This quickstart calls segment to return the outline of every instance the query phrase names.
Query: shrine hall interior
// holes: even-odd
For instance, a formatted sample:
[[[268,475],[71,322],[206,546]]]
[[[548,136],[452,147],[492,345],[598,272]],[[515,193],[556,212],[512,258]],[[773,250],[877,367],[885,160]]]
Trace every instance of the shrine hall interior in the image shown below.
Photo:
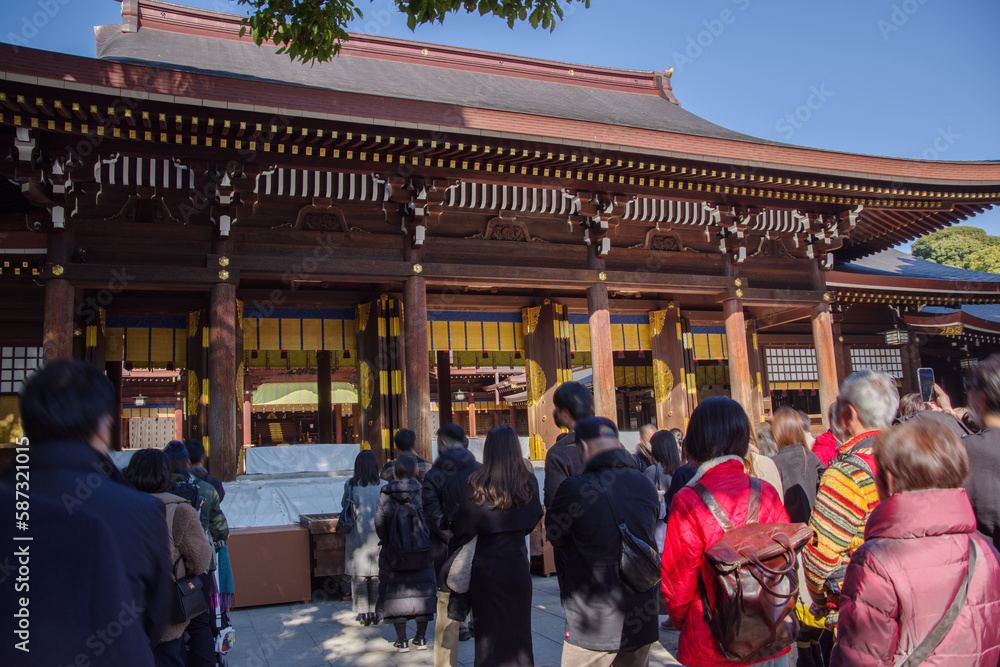
[[[804,148],[742,135],[686,112],[674,92],[670,72],[638,72],[563,63],[357,34],[334,62],[305,66],[239,36],[238,17],[151,0],[123,3],[123,23],[98,27],[96,60],[0,44],[0,306],[0,443],[20,437],[17,387],[40,363],[72,356],[107,370],[121,401],[115,448],[155,447],[174,437],[192,437],[208,445],[215,475],[232,480],[244,448],[319,443],[357,443],[391,459],[393,432],[411,427],[425,456],[438,426],[452,420],[480,438],[495,424],[511,424],[539,459],[558,434],[551,400],[559,383],[576,380],[592,388],[596,410],[630,432],[645,424],[682,429],[697,403],[712,395],[731,395],[758,422],[784,404],[809,412],[818,431],[845,375],[865,367],[889,372],[906,393],[916,388],[916,368],[930,367],[956,403],[964,403],[963,370],[1000,347],[1000,276],[940,267],[892,249],[1000,204],[1000,164],[897,159]]]

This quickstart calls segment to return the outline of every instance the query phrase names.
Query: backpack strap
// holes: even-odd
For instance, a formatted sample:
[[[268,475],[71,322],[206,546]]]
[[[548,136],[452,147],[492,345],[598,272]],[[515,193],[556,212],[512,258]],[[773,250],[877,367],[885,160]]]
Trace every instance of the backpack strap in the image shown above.
[[[965,576],[955,596],[952,600],[944,615],[925,639],[909,654],[896,663],[895,667],[918,667],[940,644],[954,624],[965,605],[967,601],[969,586],[975,569],[977,557],[977,547],[970,534],[969,538],[969,565]]]
[[[722,528],[724,532],[728,532],[734,528],[733,523],[710,490],[699,482],[691,487],[700,497]],[[750,491],[748,499],[747,524],[758,522],[761,497],[761,484],[759,479],[750,476]]]
[[[729,532],[733,527],[731,520],[709,489],[699,482],[691,486],[691,487],[699,496],[708,508],[722,528],[724,532]]]

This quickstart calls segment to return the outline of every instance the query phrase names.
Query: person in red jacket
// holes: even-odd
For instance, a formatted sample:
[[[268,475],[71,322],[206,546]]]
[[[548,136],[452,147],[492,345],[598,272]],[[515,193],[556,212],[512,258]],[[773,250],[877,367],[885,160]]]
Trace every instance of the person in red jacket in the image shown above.
[[[865,530],[866,541],[854,554],[847,570],[841,596],[837,643],[832,654],[832,666],[894,666],[911,655],[943,618],[969,570],[971,549],[976,549],[976,560],[962,609],[945,635],[920,664],[954,667],[996,667],[1000,652],[1000,564],[990,542],[975,534],[976,520],[965,490],[961,487],[969,471],[966,449],[955,435],[938,423],[905,423],[881,434],[875,441],[876,483],[882,502],[872,512]]]
[[[682,664],[694,667],[717,667],[752,663],[730,662],[721,651],[705,619],[698,588],[698,578],[705,551],[723,536],[723,529],[691,486],[699,482],[710,490],[735,526],[746,523],[750,491],[750,477],[744,472],[743,459],[748,451],[750,427],[745,411],[737,402],[725,397],[712,397],[700,403],[691,416],[685,442],[688,457],[699,465],[694,478],[674,496],[670,508],[662,564],[662,591],[671,620],[681,631],[677,658]],[[778,491],[771,484],[762,484],[759,523],[790,523]],[[787,665],[789,648],[757,665]]]
[[[836,458],[838,449],[841,445],[833,431],[837,416],[837,403],[835,402],[828,408],[828,421],[830,429],[817,437],[813,443],[812,447],[812,451],[820,460],[824,467],[828,467],[832,461]]]

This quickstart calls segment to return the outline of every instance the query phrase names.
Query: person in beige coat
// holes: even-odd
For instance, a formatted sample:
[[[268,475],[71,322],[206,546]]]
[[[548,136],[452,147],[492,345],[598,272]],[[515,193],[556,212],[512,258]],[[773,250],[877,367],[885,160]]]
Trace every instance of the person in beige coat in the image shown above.
[[[171,547],[170,562],[174,579],[180,579],[186,576],[205,573],[211,561],[213,548],[202,526],[198,511],[182,497],[167,492],[171,484],[171,466],[167,455],[157,449],[147,449],[138,452],[134,455],[124,473],[125,478],[138,490],[159,498],[165,505],[167,526]],[[156,667],[184,667],[182,638],[189,621],[166,626],[161,636],[159,644],[153,649]]]

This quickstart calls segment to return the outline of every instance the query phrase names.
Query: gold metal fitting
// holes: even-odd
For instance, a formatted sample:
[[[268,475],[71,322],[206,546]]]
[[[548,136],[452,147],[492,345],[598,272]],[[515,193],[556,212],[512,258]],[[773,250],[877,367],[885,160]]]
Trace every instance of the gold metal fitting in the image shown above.
[[[418,274],[422,273],[423,269],[422,265],[418,263],[413,265],[413,269],[414,273]]]
[[[838,336],[838,342],[843,343],[844,341],[844,337],[842,336]]]
[[[737,287],[741,287],[742,285],[742,281],[740,278],[736,278],[734,281],[734,285]]]
[[[219,278],[224,281],[228,280],[230,276],[228,270],[223,269],[218,272],[218,274]]]
[[[51,267],[51,271],[53,275],[58,276],[62,276],[64,272],[64,268],[61,264],[56,264]]]
[[[737,298],[741,298],[743,296],[743,292],[742,289],[736,289],[735,291],[735,295]]]
[[[222,256],[218,258],[218,262],[220,266],[224,267],[228,266],[230,262],[229,258],[225,256]]]
[[[425,48],[421,50],[421,54],[425,56],[426,56],[429,54],[429,50]]]
[[[607,274],[603,271],[601,271],[598,275],[599,280],[604,281],[608,280],[607,279]]]
[[[829,292],[825,292],[823,295],[823,301],[828,302],[832,301],[832,296]]]

